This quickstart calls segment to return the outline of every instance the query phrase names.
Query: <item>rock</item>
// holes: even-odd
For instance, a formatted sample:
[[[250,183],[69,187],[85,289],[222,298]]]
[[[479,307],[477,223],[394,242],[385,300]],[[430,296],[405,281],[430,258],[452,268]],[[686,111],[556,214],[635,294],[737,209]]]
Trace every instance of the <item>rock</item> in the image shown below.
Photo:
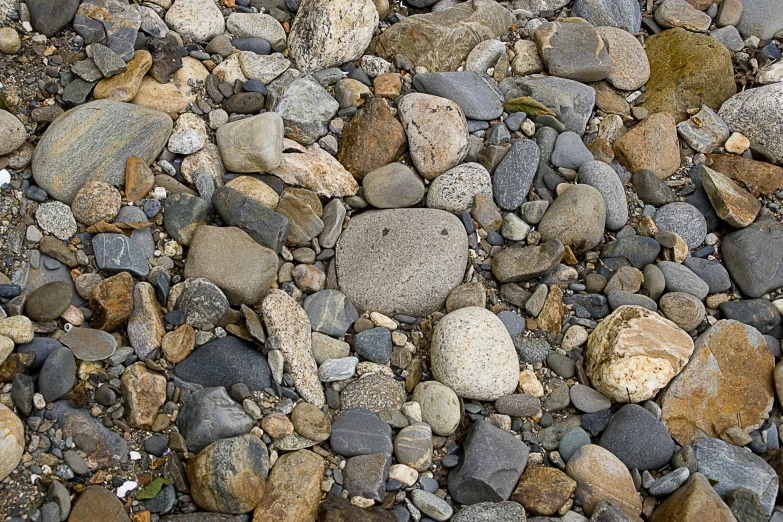
[[[182,36],[196,41],[208,41],[224,32],[225,24],[223,17],[216,3],[212,0],[176,0],[166,13],[165,20],[167,25]]]
[[[322,406],[325,400],[322,387],[317,374],[317,367],[311,348],[310,321],[305,311],[287,294],[280,290],[272,290],[262,303],[262,313],[266,327],[269,336],[276,336],[289,367],[289,371],[298,392],[302,398],[318,407]]]
[[[364,408],[356,408],[343,411],[333,424],[330,439],[330,444],[336,453],[345,457],[349,457],[381,453],[391,455],[393,450],[391,427],[372,412]]]
[[[36,220],[41,229],[62,240],[68,240],[77,230],[76,222],[70,208],[66,205],[58,201],[54,201],[42,204],[37,209],[35,214]]]
[[[598,503],[602,501],[611,501],[617,503],[627,514],[638,516],[642,506],[638,495],[635,490],[631,476],[627,469],[620,460],[607,450],[599,446],[588,444],[580,448],[569,461],[566,467],[566,474],[577,482],[575,495],[584,501],[584,513],[592,514]]]
[[[583,23],[555,22],[548,22],[539,26],[535,31],[534,36],[539,52],[551,75],[583,82],[599,81],[607,77],[611,70],[611,62],[605,45],[592,25]]]
[[[294,452],[284,454],[276,462],[270,473],[266,484],[264,496],[254,512],[253,522],[294,522],[302,520],[314,520],[317,514],[321,493],[321,482],[325,467],[324,459],[309,450],[299,450]]]
[[[606,209],[606,228],[613,230],[618,230],[623,227],[628,219],[628,211],[623,184],[612,167],[600,161],[588,161],[579,168],[579,182],[596,188],[601,194],[604,200]]]
[[[427,196],[427,207],[435,208],[458,214],[464,210],[472,210],[475,194],[483,194],[491,198],[493,194],[492,183],[489,172],[478,163],[465,163],[449,170],[438,176],[431,184]]]
[[[612,27],[596,27],[597,35],[602,39],[609,54],[611,69],[609,74],[606,78],[609,83],[618,89],[628,91],[632,91],[641,87],[648,81],[650,74],[650,66],[644,49],[637,39],[625,30]]]
[[[728,127],[724,121],[711,109],[705,105],[700,111],[687,120],[677,125],[678,132],[690,147],[698,152],[707,153],[712,152],[724,144],[729,137],[730,132]]]
[[[670,188],[653,172],[649,170],[641,170],[633,174],[632,183],[640,199],[646,204],[658,207],[674,202],[676,198],[674,191]]]
[[[760,426],[767,417],[773,401],[772,372],[774,358],[767,349],[762,335],[756,329],[731,320],[721,320],[699,337],[690,361],[680,374],[674,378],[662,397],[662,419],[677,442],[684,445],[689,443],[701,432],[711,437],[726,437],[726,430],[738,427],[738,418],[742,419],[739,428],[746,433]],[[709,389],[709,399],[698,403],[693,403],[693,397]]]
[[[756,1],[754,2],[742,0],[742,5],[741,15],[737,27],[741,34],[745,37],[753,35],[763,40],[771,39],[776,33],[783,29],[783,17],[776,9],[769,9],[775,5],[767,1]]]
[[[226,513],[239,514],[250,512],[264,496],[265,483],[269,468],[269,458],[266,446],[255,435],[247,434],[236,437],[219,440],[208,446],[188,462],[187,474],[190,485],[190,493],[195,503],[204,510]],[[226,462],[233,462],[228,468]]]
[[[146,368],[143,363],[139,362],[126,368],[121,378],[123,398],[127,408],[127,415],[128,425],[137,429],[145,429],[150,427],[154,422],[160,407],[166,402],[166,379],[162,374],[154,372]]]
[[[647,91],[643,106],[652,113],[667,112],[674,116],[675,122],[687,119],[687,109],[707,105],[715,111],[728,99],[736,93],[731,63],[731,54],[723,45],[706,35],[696,34],[681,28],[674,28],[653,36],[646,40],[646,49],[651,71],[650,78],[646,85]],[[672,60],[673,55],[677,57],[676,61]]]
[[[295,80],[286,86],[279,86],[283,91],[275,96],[270,92],[270,99],[269,108],[281,116],[285,125],[285,136],[307,146],[312,144],[329,132],[328,125],[339,109],[339,103],[314,79],[310,76],[303,76]],[[270,85],[270,91],[275,84]]]
[[[444,521],[450,519],[453,513],[453,509],[449,503],[437,496],[433,494],[420,489],[413,489],[411,492],[411,499],[414,505],[424,514],[437,521]]]
[[[658,113],[650,116],[638,124],[614,143],[614,149],[615,155],[621,163],[634,173],[644,170],[653,171],[660,179],[665,179],[675,172],[680,167],[679,145],[675,122],[669,113]]]
[[[711,482],[718,482],[713,486],[718,495],[724,495],[737,488],[745,488],[755,493],[759,498],[768,517],[772,511],[778,488],[778,478],[771,466],[760,457],[744,449],[718,439],[704,437],[694,440],[693,447],[698,466],[699,473],[703,475]]]
[[[271,373],[266,357],[250,343],[234,336],[227,336],[210,341],[200,346],[174,368],[174,374],[182,380],[194,383],[206,387],[221,386],[229,389],[233,384],[240,383],[245,385],[252,391],[259,391],[272,386]]]
[[[450,436],[456,429],[460,420],[461,409],[459,399],[452,389],[436,381],[426,381],[418,384],[414,389],[412,399],[421,405],[422,420],[431,426],[434,433],[440,436]]]
[[[701,473],[694,473],[681,487],[662,503],[658,507],[653,513],[650,522],[663,522],[677,520],[685,521],[712,520],[719,522],[732,522],[736,519],[709,482]]]
[[[707,283],[709,287],[709,294],[713,294],[726,291],[731,287],[731,281],[728,273],[724,267],[719,262],[693,257],[688,257],[683,264],[701,279]]]
[[[218,213],[226,224],[241,229],[260,245],[277,252],[282,249],[288,237],[290,230],[290,221],[283,215],[272,210],[252,197],[251,197],[227,185],[216,189],[212,197],[212,202]],[[270,188],[274,195],[277,199],[277,194]]]
[[[525,511],[517,502],[485,502],[462,507],[459,512],[450,519],[453,522],[520,522],[525,520]]]
[[[432,429],[427,423],[417,422],[400,430],[394,441],[394,448],[395,456],[398,462],[408,466],[417,471],[425,471],[432,465]]]
[[[489,423],[482,420],[474,423],[470,428],[463,444],[463,454],[457,467],[450,471],[448,478],[448,490],[453,499],[461,504],[475,504],[481,502],[498,502],[508,500],[528,460],[528,448],[524,443]],[[505,456],[502,460],[494,457],[499,450]]]
[[[736,517],[752,520],[766,520],[766,514],[757,495],[748,489],[742,488],[738,488],[728,492],[725,496],[725,501]]]
[[[322,0],[304,0],[292,25],[288,46],[291,58],[297,69],[307,73],[316,71],[351,61],[361,56],[369,44],[379,20],[375,5],[369,0],[363,0],[359,3],[339,2],[329,2]]]
[[[336,249],[336,271],[340,289],[359,309],[376,311],[389,315],[403,313],[414,316],[426,315],[442,306],[448,294],[462,279],[467,253],[467,239],[463,225],[455,216],[439,210],[423,209],[399,209],[365,213],[353,218],[344,232]],[[411,277],[410,267],[415,259],[416,273]]]
[[[459,164],[465,157],[468,151],[468,136],[466,119],[460,107],[450,100],[426,94],[413,93],[405,96],[398,102],[399,115],[406,133],[412,160],[420,174],[430,180]]]
[[[177,363],[183,360],[192,352],[195,345],[195,331],[189,324],[184,324],[165,334],[161,341],[161,347],[163,354],[168,361],[172,363]]]
[[[665,316],[687,332],[694,331],[705,318],[705,310],[704,306],[698,298],[690,294],[682,292],[671,292],[664,295],[660,301],[660,307]]]
[[[655,21],[665,27],[681,27],[694,32],[706,32],[712,21],[709,15],[695,8],[688,2],[684,0],[665,0],[658,8],[655,12]]]
[[[511,338],[501,321],[493,314],[485,309],[474,307],[467,307],[455,311],[445,316],[436,326],[430,346],[433,376],[439,381],[448,386],[459,396],[480,400],[495,400],[514,391],[518,380],[518,362]]]
[[[128,320],[127,330],[129,341],[136,354],[141,360],[145,360],[153,355],[156,350],[160,348],[165,329],[162,313],[153,286],[146,282],[140,282],[134,287],[133,296],[133,312]]]
[[[216,133],[216,140],[223,162],[227,169],[236,172],[250,172],[267,171],[280,165],[282,160],[283,134],[283,121],[279,114],[268,112],[226,124],[221,126]]]
[[[347,460],[344,470],[344,487],[350,496],[367,498],[376,501],[381,501],[385,495],[385,484],[389,471],[391,459],[388,455],[380,454],[354,456]]]
[[[436,13],[411,16],[392,26],[381,35],[376,46],[377,55],[390,60],[397,54],[402,54],[411,60],[415,65],[424,67],[431,72],[456,70],[465,60],[472,49],[480,42],[496,38],[505,32],[514,22],[514,18],[509,11],[496,3],[488,0],[460,4],[449,10]]]
[[[523,77],[508,77],[500,82],[499,87],[504,94],[506,101],[521,96],[530,96],[554,111],[558,120],[563,123],[566,131],[573,131],[580,135],[584,134],[586,126],[596,100],[595,89],[575,81],[551,76],[531,75]]]
[[[629,404],[622,407],[612,418],[601,437],[599,445],[610,451],[616,456],[630,469],[648,470],[662,468],[670,461],[675,449],[675,445],[664,425],[651,413],[643,407],[633,404]]]
[[[283,139],[284,152],[280,164],[275,168],[267,169],[269,173],[274,175],[283,180],[286,184],[302,187],[328,198],[350,196],[355,195],[358,190],[358,185],[351,174],[333,157],[315,144],[308,148],[303,147],[292,140]]]
[[[47,402],[52,402],[68,394],[76,383],[76,363],[73,353],[68,348],[60,347],[53,350],[44,363],[40,370],[38,382],[38,390]]]
[[[96,85],[93,94],[94,99],[109,99],[121,102],[130,102],[137,94],[144,76],[149,70],[153,63],[152,57],[148,51],[142,49],[136,52],[133,59],[127,65],[126,70],[110,78],[101,79]]]
[[[258,13],[240,13],[236,12],[230,14],[226,21],[226,30],[232,34],[235,38],[261,38],[267,41],[275,51],[281,51],[285,49],[286,41],[286,35],[285,31],[279,22],[273,17],[268,14]]]
[[[345,335],[352,324],[358,317],[358,313],[350,301],[339,291],[329,289],[321,291],[307,297],[303,304],[304,309],[314,330],[328,335],[337,336]]]
[[[1,29],[0,30],[0,52],[7,54],[17,54],[21,49],[21,40],[16,30],[10,27],[6,27]]]
[[[14,115],[4,110],[0,112],[0,140],[3,144],[0,148],[0,155],[6,155],[20,148],[25,143],[27,136],[27,132],[21,121]]]
[[[526,200],[539,163],[540,151],[536,144],[531,140],[514,140],[509,151],[504,157],[495,170],[492,185],[495,200],[500,208],[507,210],[515,210]]]
[[[664,275],[666,286],[666,290],[670,292],[683,292],[691,294],[700,300],[704,299],[707,295],[709,290],[709,286],[685,266],[669,261],[662,261],[656,264]]]
[[[80,222],[89,226],[101,221],[111,222],[120,210],[122,200],[119,190],[107,183],[99,181],[90,181],[81,187],[76,193],[71,203],[71,208],[76,219]]]
[[[773,262],[774,257],[773,253],[783,245],[783,227],[773,221],[765,220],[751,225],[741,230],[727,235],[721,246],[721,251],[726,267],[733,279],[745,296],[752,298],[759,298],[765,293],[783,285],[783,269]]]
[[[387,375],[376,373],[371,373],[345,387],[340,396],[342,410],[347,410],[355,408],[366,408],[377,414],[387,410],[396,411],[400,409],[405,401],[405,392],[402,383]]]
[[[585,146],[578,134],[570,131],[566,131],[558,135],[551,157],[551,161],[554,166],[577,170],[585,163],[592,160],[593,156]]]
[[[495,410],[499,413],[513,417],[526,417],[533,416],[539,412],[541,404],[539,399],[531,395],[525,394],[513,394],[499,398],[495,403]]]
[[[71,304],[73,293],[73,287],[65,282],[57,281],[46,284],[40,287],[30,294],[25,303],[25,314],[34,321],[39,322],[53,321],[60,317]]]
[[[192,393],[189,398],[184,404],[177,419],[177,426],[188,445],[188,451],[199,452],[214,442],[248,433],[255,423],[244,411],[241,406],[234,402],[228,395],[224,387],[206,388]]]
[[[90,46],[92,51],[94,63],[103,76],[107,78],[111,77],[125,71],[127,67],[123,58],[116,53],[110,48],[95,42]]]
[[[166,231],[175,240],[183,245],[189,245],[192,241],[195,230],[209,221],[213,213],[214,209],[208,200],[185,193],[178,193],[168,196],[164,204],[163,224]]]
[[[0,334],[11,339],[16,344],[31,343],[34,339],[34,328],[32,323],[28,317],[19,315],[0,319]]]
[[[238,57],[242,71],[247,78],[252,79],[256,79],[265,85],[270,83],[288,69],[291,64],[281,53],[275,53],[271,55],[260,55],[253,52],[244,51],[240,51]],[[277,21],[273,22],[279,26]]]
[[[44,0],[33,0],[27,5],[33,26],[36,31],[50,38],[54,36],[58,33],[70,23],[79,8],[79,1],[72,0],[63,2],[56,6],[52,5]]]
[[[291,421],[297,433],[309,439],[321,442],[327,440],[330,436],[332,427],[328,417],[319,409],[313,405],[305,402],[300,402],[294,408],[291,415]]]
[[[589,185],[577,185],[563,193],[551,204],[541,220],[538,229],[543,241],[551,241],[555,239],[562,241],[564,245],[572,247],[576,252],[582,252],[594,248],[602,240],[606,213],[606,206],[600,192]]]
[[[729,177],[755,196],[771,193],[783,189],[783,168],[775,166],[765,162],[757,161],[731,154],[708,154],[705,165]]]
[[[639,32],[641,24],[641,14],[639,6],[636,2],[625,0],[619,2],[604,0],[577,0],[574,4],[572,10],[573,16],[577,16],[583,18],[595,27],[607,26],[623,28],[631,33],[635,33]]]
[[[734,301],[728,301],[720,304],[721,311],[726,319],[732,319],[751,326],[759,330],[762,334],[766,334],[780,323],[780,317],[779,313],[773,304],[766,300],[762,299],[754,299],[756,300]]]
[[[241,193],[247,197],[257,202],[267,208],[273,210],[277,207],[279,200],[278,194],[268,185],[262,181],[252,176],[238,176],[224,185]]]
[[[118,522],[129,522],[130,520],[122,503],[113,492],[101,486],[92,485],[87,487],[81,494],[75,504],[68,518],[69,522],[85,522],[93,520],[97,517],[102,520],[114,520]]]
[[[60,338],[61,342],[70,349],[77,358],[83,361],[91,362],[104,360],[112,356],[115,352],[118,344],[116,339],[110,334],[106,332],[94,329],[83,327],[75,327],[70,329],[67,333]]]
[[[369,172],[362,180],[362,185],[364,192],[364,198],[373,206],[381,209],[410,207],[419,203],[425,195],[425,188],[420,178],[408,167],[400,163],[392,163]],[[430,198],[432,194],[432,185],[429,190]],[[444,174],[435,179],[444,179]]]
[[[512,71],[516,76],[522,76],[541,73],[544,69],[544,65],[541,60],[538,50],[534,41],[519,39],[514,44],[514,50],[515,56],[511,63]]]
[[[611,405],[611,400],[593,388],[579,384],[575,384],[569,391],[572,404],[579,410],[585,413],[596,413],[608,409]]]
[[[576,482],[556,468],[536,465],[527,466],[513,492],[510,499],[523,505],[528,512],[534,515],[542,515],[546,516],[555,514],[568,500],[576,488]]]
[[[216,284],[225,294],[232,305],[258,303],[264,298],[276,276],[277,266],[277,256],[273,251],[258,244],[246,233],[240,229],[232,227],[223,227],[199,226],[194,233],[185,267],[185,278],[203,277]],[[237,250],[246,253],[242,257],[224,255],[226,251]]]
[[[500,251],[493,257],[492,270],[494,275],[501,283],[512,282],[522,282],[534,279],[548,274],[555,270],[564,255],[564,246],[559,240],[555,239],[538,246],[534,246],[518,248],[508,248]]]
[[[448,99],[456,103],[462,110],[467,119],[487,121],[499,118],[503,111],[503,97],[493,81],[486,75],[480,75],[474,72],[464,71],[466,72],[438,72],[418,74],[414,77],[413,86],[420,92]]]
[[[740,187],[728,177],[705,166],[702,171],[702,181],[704,189],[718,216],[732,226],[739,228],[743,228],[751,224],[756,217],[761,207],[760,202],[750,193]]]
[[[768,115],[772,111],[777,111],[783,101],[783,84],[779,83],[771,84],[744,91],[729,98],[721,107],[718,113],[732,131],[742,133],[751,141],[751,149],[766,158],[772,163],[783,163],[783,148],[778,144],[780,133]]]
[[[654,220],[661,232],[673,232],[680,236],[687,244],[690,249],[700,246],[704,240],[707,230],[705,219],[699,210],[692,205],[682,202],[674,202],[663,206],[657,210],[654,216]]]
[[[586,353],[586,370],[595,388],[615,402],[640,402],[651,398],[681,371],[693,351],[693,342],[688,335],[673,323],[646,309],[638,306],[621,306],[599,324],[590,336]]]
[[[399,158],[406,148],[406,136],[402,125],[392,114],[385,100],[378,97],[372,97],[366,101],[362,107],[346,126],[341,134],[337,158],[348,171],[352,173],[357,180],[361,180],[369,173],[389,164]]]

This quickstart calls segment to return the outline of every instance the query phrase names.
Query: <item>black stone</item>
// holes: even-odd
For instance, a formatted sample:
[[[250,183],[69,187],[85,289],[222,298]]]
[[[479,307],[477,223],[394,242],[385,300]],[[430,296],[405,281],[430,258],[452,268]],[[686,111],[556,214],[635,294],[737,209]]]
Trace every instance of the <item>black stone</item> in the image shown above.
[[[56,349],[64,346],[57,340],[45,337],[36,337],[29,343],[22,344],[17,346],[15,351],[18,353],[30,353],[34,354],[34,359],[32,364],[30,370],[37,373],[41,368],[48,357]]]
[[[721,248],[724,263],[730,275],[744,295],[751,298],[757,298],[770,291],[783,287],[783,258],[780,254],[783,250],[783,226],[773,220],[763,220],[754,223],[743,229],[729,234],[724,238]]]
[[[163,222],[166,232],[179,242],[186,245],[190,243],[190,239],[196,227],[208,223],[212,215],[212,206],[211,202],[199,197],[184,193],[169,195],[164,205],[164,218]]]
[[[255,423],[244,411],[240,405],[233,401],[223,387],[212,387],[193,392],[184,403],[177,420],[177,427],[187,443],[188,451],[199,452],[211,443],[221,439],[233,437],[250,432]]]
[[[389,362],[392,352],[392,345],[391,332],[386,328],[380,327],[376,327],[371,329],[365,330],[356,335],[355,340],[355,351],[362,357],[367,360],[381,364]]]
[[[620,409],[612,418],[600,439],[599,444],[619,458],[629,469],[636,468],[642,470],[658,469],[664,467],[671,459],[675,449],[675,444],[665,426],[648,410],[636,404],[628,404]]]
[[[721,304],[720,309],[726,319],[733,319],[747,325],[754,326],[761,334],[766,334],[781,322],[780,314],[771,302],[763,299],[752,299],[754,300],[734,301],[728,301]]]
[[[63,347],[54,350],[49,356],[44,363],[38,378],[38,387],[39,391],[47,402],[52,402],[64,396],[71,391],[76,382],[76,370],[77,370],[75,358],[70,349]]]
[[[676,200],[676,195],[672,189],[667,185],[654,173],[648,170],[641,170],[633,175],[632,182],[638,196],[644,203],[655,207],[659,207],[672,202]]]
[[[29,10],[32,24],[34,29],[38,32],[50,38],[54,36],[69,24],[75,15],[80,4],[80,0],[61,0],[57,1],[49,0],[30,0],[25,2]]]
[[[279,253],[286,241],[290,228],[290,223],[287,217],[277,212],[271,210],[262,205],[257,201],[230,187],[224,186],[216,189],[212,197],[212,203],[223,221],[228,225],[240,228],[246,232],[258,243]]]

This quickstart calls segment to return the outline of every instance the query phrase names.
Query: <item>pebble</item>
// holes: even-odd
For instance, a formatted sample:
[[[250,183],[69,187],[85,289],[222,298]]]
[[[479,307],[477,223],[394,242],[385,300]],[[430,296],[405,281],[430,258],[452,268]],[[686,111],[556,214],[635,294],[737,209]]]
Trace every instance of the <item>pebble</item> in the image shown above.
[[[569,389],[571,401],[576,408],[585,413],[596,413],[608,409],[611,405],[611,400],[593,388],[579,384],[576,384]]]

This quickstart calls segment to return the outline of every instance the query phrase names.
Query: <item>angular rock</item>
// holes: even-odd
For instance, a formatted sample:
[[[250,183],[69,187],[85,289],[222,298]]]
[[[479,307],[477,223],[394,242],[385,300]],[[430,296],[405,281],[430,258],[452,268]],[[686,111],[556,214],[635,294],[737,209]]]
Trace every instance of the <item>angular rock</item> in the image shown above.
[[[277,253],[282,249],[290,231],[290,222],[285,216],[270,209],[249,196],[228,186],[224,186],[216,189],[212,197],[212,202],[219,215],[227,225],[241,229],[262,246],[272,250]]]
[[[577,482],[575,495],[582,500],[585,514],[592,514],[598,503],[602,501],[611,501],[617,503],[626,514],[633,516],[638,516],[642,507],[642,503],[634,487],[633,480],[628,470],[620,460],[607,450],[597,445],[590,444],[580,447],[569,461],[566,467],[566,474]]]
[[[709,520],[717,522],[735,522],[736,519],[705,476],[700,473],[693,473],[685,483],[667,499],[657,507],[650,519],[651,522],[666,522],[676,520],[686,522],[704,520]]]
[[[284,90],[276,95],[270,94],[269,108],[283,118],[285,130],[285,136],[307,146],[311,145],[328,133],[328,125],[339,109],[339,103],[314,79],[310,76],[304,76],[296,79],[286,86],[280,86]],[[274,83],[269,87],[272,91]]]
[[[165,327],[163,321],[163,314],[157,299],[154,287],[146,282],[140,282],[134,287],[133,296],[133,312],[129,318],[127,327],[129,341],[137,356],[142,360],[146,360],[160,347],[162,338],[165,333]]]
[[[744,295],[753,298],[761,297],[765,293],[783,286],[783,266],[776,262],[776,254],[783,246],[783,226],[772,220],[765,220],[750,225],[742,230],[728,234],[721,245],[721,250],[726,267],[733,279]]]
[[[280,164],[275,168],[267,169],[269,173],[274,175],[283,180],[286,184],[305,188],[327,198],[354,196],[358,190],[358,185],[351,174],[332,156],[316,145],[306,148],[291,140],[283,139],[284,152]]]
[[[513,282],[523,282],[538,278],[551,273],[558,265],[562,259],[565,251],[563,245],[557,238],[538,246],[533,246],[518,248],[509,248],[502,250],[493,257],[492,268],[493,273],[500,283]]]
[[[283,121],[279,114],[270,112],[221,125],[216,134],[216,140],[224,165],[230,170],[236,172],[252,172],[267,171],[278,166],[282,160],[283,140]]]
[[[95,520],[95,516],[100,520],[111,520],[119,522],[130,522],[130,519],[122,503],[113,492],[108,489],[98,485],[93,485],[87,487],[81,494],[75,504],[68,518],[69,522],[86,522],[90,520]]]
[[[667,113],[656,113],[643,120],[615,142],[614,149],[617,159],[629,170],[634,173],[644,170],[653,171],[659,178],[664,179],[676,172],[680,165],[679,144],[675,122],[671,115]]]
[[[325,467],[325,461],[319,455],[307,450],[299,450],[294,452],[284,454],[277,460],[268,477],[263,498],[256,508],[253,518],[253,522],[296,522],[315,519],[318,511],[321,494],[321,481]]]
[[[751,194],[740,187],[728,177],[705,166],[702,171],[702,181],[704,189],[718,216],[732,226],[739,228],[744,228],[753,222],[761,208],[761,203]]]
[[[127,408],[127,415],[128,425],[137,429],[145,429],[151,427],[158,413],[158,409],[166,402],[166,379],[162,374],[149,370],[143,363],[139,362],[126,368],[121,378],[123,398]]]
[[[576,482],[561,471],[553,467],[533,465],[526,467],[510,498],[514,502],[521,504],[530,514],[548,516],[554,515],[570,498],[576,487]]]
[[[783,168],[775,166],[765,162],[750,159],[732,154],[707,154],[705,165],[725,175],[756,196],[772,193],[783,189]]]

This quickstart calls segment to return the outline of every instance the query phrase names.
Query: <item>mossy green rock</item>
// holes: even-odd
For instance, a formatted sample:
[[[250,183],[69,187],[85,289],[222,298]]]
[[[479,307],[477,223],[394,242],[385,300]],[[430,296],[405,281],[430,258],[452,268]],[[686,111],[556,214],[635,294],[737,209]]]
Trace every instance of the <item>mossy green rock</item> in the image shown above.
[[[667,112],[672,114],[677,122],[687,119],[687,108],[700,108],[704,103],[715,110],[719,109],[722,103],[737,92],[733,76],[731,54],[723,45],[706,35],[693,33],[680,28],[674,28],[653,36],[646,40],[647,52],[651,70],[650,78],[647,84],[646,99],[642,105],[652,113]]]

